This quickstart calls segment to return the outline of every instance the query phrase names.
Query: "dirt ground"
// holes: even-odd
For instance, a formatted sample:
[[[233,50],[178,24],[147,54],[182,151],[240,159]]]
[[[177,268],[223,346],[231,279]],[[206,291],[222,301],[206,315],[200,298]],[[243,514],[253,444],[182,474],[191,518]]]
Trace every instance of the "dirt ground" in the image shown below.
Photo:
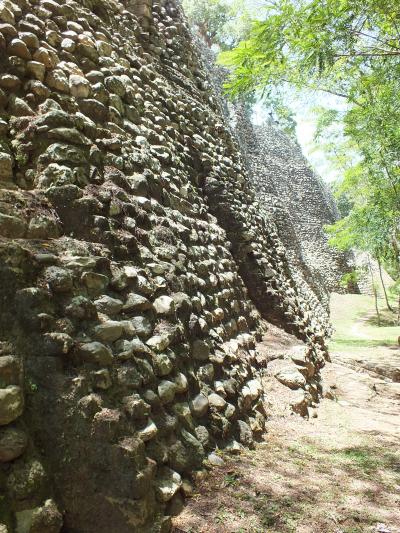
[[[181,515],[175,519],[175,533],[198,533],[360,533],[364,532],[387,533],[400,533],[400,383],[395,383],[388,378],[354,365],[354,359],[349,356],[349,365],[342,350],[337,356],[332,352],[332,361],[324,370],[324,380],[334,388],[336,400],[323,399],[317,411],[318,417],[305,420],[279,407],[270,389],[267,405],[270,415],[264,440],[253,449],[242,452],[240,456],[231,457],[221,454],[226,465],[211,470],[197,486],[196,491]],[[400,350],[391,349],[395,364],[400,362]]]

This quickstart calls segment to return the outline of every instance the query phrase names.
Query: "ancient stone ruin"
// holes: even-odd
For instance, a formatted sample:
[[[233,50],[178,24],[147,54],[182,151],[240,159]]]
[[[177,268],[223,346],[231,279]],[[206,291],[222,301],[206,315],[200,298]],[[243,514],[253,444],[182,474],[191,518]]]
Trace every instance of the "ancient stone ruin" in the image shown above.
[[[255,348],[269,321],[304,341],[304,350],[297,355],[299,412],[316,403],[322,389],[319,372],[327,354],[325,342],[330,327],[316,293],[297,281],[276,228],[264,205],[270,200],[257,194],[244,155],[223,114],[176,0],[0,0],[0,18],[0,528],[0,533],[114,533],[170,531],[171,516],[178,512],[195,473],[216,447],[236,452],[262,434],[266,415],[260,378],[266,363]]]

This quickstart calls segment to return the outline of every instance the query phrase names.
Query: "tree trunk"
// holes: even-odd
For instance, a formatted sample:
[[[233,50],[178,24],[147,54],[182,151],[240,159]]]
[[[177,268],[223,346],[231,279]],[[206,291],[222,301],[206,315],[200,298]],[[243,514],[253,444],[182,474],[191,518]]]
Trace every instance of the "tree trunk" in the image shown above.
[[[378,303],[378,293],[376,284],[374,278],[373,270],[370,255],[368,258],[368,263],[371,279],[372,288],[374,299],[376,313],[378,321],[378,327],[380,327],[381,323],[379,308]]]
[[[382,268],[380,260],[378,258],[378,261],[379,273],[382,286],[387,307],[389,311],[393,312],[393,309],[390,304],[389,301],[385,285],[384,284],[383,276],[382,272]]]
[[[399,293],[398,302],[398,312],[397,321],[397,325],[400,326],[400,295]]]
[[[378,302],[378,292],[376,287],[374,284],[373,289],[375,304],[375,308],[378,321],[378,327],[382,326],[381,325],[381,321],[379,309]]]

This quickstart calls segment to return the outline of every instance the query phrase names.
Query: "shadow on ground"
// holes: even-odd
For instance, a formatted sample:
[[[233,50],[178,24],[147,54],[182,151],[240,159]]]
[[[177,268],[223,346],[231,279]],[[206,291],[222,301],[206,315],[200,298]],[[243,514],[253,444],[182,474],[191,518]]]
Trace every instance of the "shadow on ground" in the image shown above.
[[[226,466],[214,471],[199,487],[200,496],[193,499],[180,517],[176,519],[176,532],[195,533],[265,533],[269,532],[324,533],[362,533],[375,530],[378,523],[390,523],[394,527],[400,528],[398,489],[400,485],[400,459],[398,447],[395,443],[377,444],[342,445],[336,446],[334,440],[319,440],[317,431],[310,438],[296,427],[297,423],[290,422],[292,438],[288,432],[272,431],[266,441],[238,458],[228,460]],[[390,529],[394,532],[400,529]]]

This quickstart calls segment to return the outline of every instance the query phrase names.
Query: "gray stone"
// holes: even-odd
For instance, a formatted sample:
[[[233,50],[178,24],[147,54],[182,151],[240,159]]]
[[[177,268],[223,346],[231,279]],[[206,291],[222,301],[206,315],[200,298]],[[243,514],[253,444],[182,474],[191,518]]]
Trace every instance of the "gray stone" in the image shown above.
[[[212,452],[208,455],[207,459],[210,465],[211,464],[213,466],[224,466],[225,464],[224,460],[214,452]]]
[[[147,425],[143,429],[138,431],[138,435],[140,439],[146,442],[152,439],[157,435],[158,431],[157,427],[153,421],[149,419]]]
[[[215,393],[213,393],[208,396],[208,400],[210,407],[214,408],[217,410],[221,411],[221,410],[225,409],[227,403],[226,400],[219,395]]]
[[[174,313],[175,309],[174,300],[168,296],[163,295],[165,296],[161,296],[154,301],[153,305],[158,315],[169,315]]]
[[[199,340],[195,340],[193,343],[192,347],[192,351],[194,359],[201,361],[205,361],[209,359],[210,351],[208,344],[203,341]]]
[[[146,344],[153,350],[157,352],[160,352],[164,350],[170,345],[171,341],[168,335],[155,335],[146,341]]]
[[[71,75],[69,79],[69,86],[70,92],[73,97],[80,98],[87,98],[90,93],[90,84],[88,80],[81,76],[77,75]]]
[[[10,154],[4,152],[0,152],[0,180],[7,181],[12,180],[13,174],[13,160]]]
[[[11,385],[4,388],[0,389],[0,426],[8,424],[12,422],[16,419],[22,414],[24,406],[24,401],[22,388],[18,386]]]
[[[19,428],[13,427],[6,427],[4,428],[0,428],[0,462],[8,462],[14,460],[22,454],[26,448],[28,440],[25,431]]]
[[[105,290],[109,283],[108,277],[104,275],[92,272],[84,272],[82,275],[82,281],[87,287],[91,291],[96,293],[100,293]]]
[[[31,522],[29,533],[60,533],[63,523],[63,518],[54,501],[49,499],[44,502],[44,505],[34,511]]]
[[[51,266],[46,269],[44,274],[46,280],[50,287],[52,291],[58,293],[67,292],[71,290],[73,286],[73,281],[71,273],[67,270],[59,267]]]
[[[180,488],[182,484],[182,480],[180,475],[176,472],[167,467],[163,467],[159,469],[157,477],[155,481],[155,487],[157,498],[162,502],[166,502],[170,500],[176,493]]]
[[[209,407],[209,402],[208,398],[204,395],[200,393],[191,401],[190,405],[192,412],[195,416],[200,417],[204,416],[207,412]]]
[[[118,299],[112,298],[106,295],[104,295],[95,301],[94,304],[97,310],[110,316],[118,314],[122,309],[123,305],[122,301]]]
[[[251,446],[253,443],[253,436],[252,431],[249,425],[245,422],[241,420],[238,420],[237,422],[238,438],[240,442],[241,443],[246,446]]]
[[[133,293],[130,293],[128,296],[126,301],[123,306],[123,310],[126,312],[135,311],[141,311],[151,309],[152,305],[150,301],[145,297],[141,295]]]
[[[81,361],[85,363],[89,363],[98,365],[103,366],[108,366],[112,364],[113,358],[111,351],[106,346],[99,342],[89,342],[91,343],[80,344],[76,350],[76,354]]]
[[[179,393],[183,393],[187,391],[188,389],[188,381],[186,377],[183,373],[179,372],[176,376],[174,381],[176,386],[177,392]]]
[[[148,318],[144,316],[136,316],[128,320],[124,321],[124,330],[129,334],[137,335],[140,337],[146,337],[150,336],[153,330],[152,324]]]
[[[209,432],[205,426],[200,425],[195,428],[196,437],[203,446],[205,448],[209,446],[210,442],[210,437]]]
[[[209,363],[209,364],[199,367],[197,374],[198,379],[203,382],[210,383],[213,381],[214,377],[214,368],[213,364]]]
[[[109,389],[112,385],[112,381],[109,370],[105,369],[101,369],[101,370],[94,372],[92,375],[94,387],[96,389],[105,390]]]
[[[164,403],[171,403],[174,399],[176,391],[176,387],[175,383],[172,382],[167,380],[164,380],[159,383],[158,388],[158,394],[163,404]]]
[[[155,371],[158,376],[164,376],[169,375],[173,368],[173,365],[170,359],[166,354],[163,353],[153,354],[153,364]]]
[[[279,371],[275,374],[275,378],[279,381],[284,385],[292,389],[296,389],[303,388],[306,384],[306,379],[296,368],[288,367],[289,368],[284,368]]]
[[[120,322],[108,320],[98,325],[93,329],[95,337],[104,342],[113,342],[120,338],[122,334],[123,330],[123,326]]]
[[[122,358],[128,359],[137,354],[146,354],[150,352],[149,348],[137,337],[130,340],[123,339],[116,342],[115,346],[118,356]]]

